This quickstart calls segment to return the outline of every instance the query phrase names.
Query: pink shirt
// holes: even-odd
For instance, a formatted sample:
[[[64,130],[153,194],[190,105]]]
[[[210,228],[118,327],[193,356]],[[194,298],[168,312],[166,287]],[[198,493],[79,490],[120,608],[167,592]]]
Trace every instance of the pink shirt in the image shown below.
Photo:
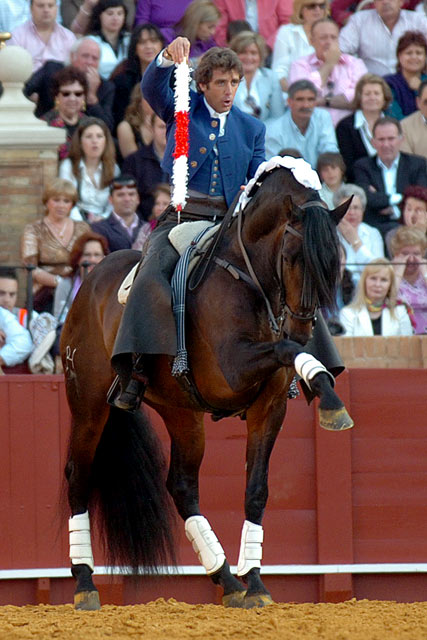
[[[300,57],[292,62],[288,79],[289,85],[297,80],[304,79],[309,80],[315,85],[318,90],[320,95],[323,96],[330,92],[334,95],[344,95],[349,102],[354,99],[355,87],[361,76],[368,72],[365,63],[360,59],[347,54],[342,54],[338,63],[334,67],[328,79],[333,83],[333,87],[322,86],[320,72],[317,70],[322,66],[323,62],[318,59],[315,53],[309,55]],[[333,120],[334,126],[343,118],[352,113],[350,110],[327,108]]]
[[[427,334],[427,282],[421,273],[414,284],[410,284],[407,280],[403,279],[400,284],[398,292],[398,297],[406,302],[412,307],[414,314],[415,327],[414,332],[416,334]]]
[[[71,31],[56,23],[47,44],[42,40],[31,18],[13,31],[11,39],[6,43],[9,45],[19,46],[27,50],[31,54],[33,61],[33,71],[38,70],[47,60],[54,60],[64,62],[69,58],[69,53],[72,46],[76,39],[75,35]]]
[[[288,24],[292,13],[293,4],[293,0],[257,0],[258,27],[258,31],[264,38],[271,49],[273,49],[277,31],[282,24]],[[229,22],[236,20],[244,20],[247,18],[246,13],[246,5],[245,0],[213,0],[221,13],[221,17],[219,21],[215,35],[215,40],[219,46],[226,46],[226,31]]]

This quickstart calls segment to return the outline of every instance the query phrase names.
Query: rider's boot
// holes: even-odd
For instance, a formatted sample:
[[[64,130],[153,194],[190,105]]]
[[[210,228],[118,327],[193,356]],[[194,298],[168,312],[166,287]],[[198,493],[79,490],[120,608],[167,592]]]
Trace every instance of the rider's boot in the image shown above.
[[[118,365],[116,360],[115,367],[118,374],[113,382],[108,393],[107,398],[108,403],[120,409],[128,411],[132,413],[139,409],[141,403],[148,383],[148,377],[143,373],[141,358],[139,355],[135,360],[132,368],[131,362],[126,364],[126,360]]]

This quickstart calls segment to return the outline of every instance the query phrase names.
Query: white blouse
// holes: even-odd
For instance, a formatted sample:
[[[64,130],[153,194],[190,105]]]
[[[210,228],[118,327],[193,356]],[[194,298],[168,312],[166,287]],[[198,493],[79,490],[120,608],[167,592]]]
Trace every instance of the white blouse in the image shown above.
[[[71,181],[78,191],[78,200],[77,205],[73,209],[70,217],[75,220],[84,220],[79,210],[81,209],[87,213],[91,213],[96,216],[106,218],[111,214],[112,207],[109,201],[109,187],[100,188],[102,173],[102,163],[99,164],[94,174],[95,185],[92,181],[87,172],[85,163],[82,159],[79,164],[80,176],[79,182],[73,173],[71,160],[68,157],[61,162],[59,169],[59,177]],[[115,164],[114,175],[118,177],[120,170]]]
[[[288,79],[291,63],[296,59],[303,56],[308,55],[314,52],[314,48],[309,42],[305,31],[302,25],[287,24],[281,26],[278,30],[274,46],[272,61],[272,68],[280,79],[284,78]]]
[[[100,61],[98,70],[100,75],[103,79],[108,80],[111,74],[115,68],[121,61],[127,57],[130,38],[130,34],[125,34],[122,39],[119,45],[117,55],[111,45],[98,35],[90,35],[89,37],[96,41],[100,48]]]

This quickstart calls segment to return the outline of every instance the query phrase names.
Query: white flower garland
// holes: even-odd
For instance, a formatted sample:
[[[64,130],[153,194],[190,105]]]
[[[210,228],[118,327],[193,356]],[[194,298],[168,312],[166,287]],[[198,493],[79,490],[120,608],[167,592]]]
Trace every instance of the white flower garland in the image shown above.
[[[172,177],[173,190],[172,203],[178,213],[178,224],[180,221],[180,213],[184,207],[187,201],[188,179],[188,162],[189,140],[188,126],[189,124],[189,97],[190,73],[187,61],[176,65],[175,76],[175,89],[174,93],[175,101],[175,142],[174,161]]]

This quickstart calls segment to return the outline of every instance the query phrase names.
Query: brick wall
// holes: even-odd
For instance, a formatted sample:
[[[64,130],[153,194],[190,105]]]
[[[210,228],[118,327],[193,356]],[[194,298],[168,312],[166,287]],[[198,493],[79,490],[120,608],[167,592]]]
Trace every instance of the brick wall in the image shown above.
[[[0,229],[0,264],[20,264],[20,240],[23,229],[26,224],[35,220],[43,215],[42,194],[45,184],[57,175],[57,151],[55,145],[48,149],[15,148],[2,147],[0,157]],[[23,290],[25,278],[23,272],[20,276],[20,289]],[[22,303],[22,295],[19,299]]]
[[[399,368],[403,369],[414,368],[427,368],[427,336],[397,337],[386,337],[376,336],[374,337],[335,337],[334,340],[347,368]]]

